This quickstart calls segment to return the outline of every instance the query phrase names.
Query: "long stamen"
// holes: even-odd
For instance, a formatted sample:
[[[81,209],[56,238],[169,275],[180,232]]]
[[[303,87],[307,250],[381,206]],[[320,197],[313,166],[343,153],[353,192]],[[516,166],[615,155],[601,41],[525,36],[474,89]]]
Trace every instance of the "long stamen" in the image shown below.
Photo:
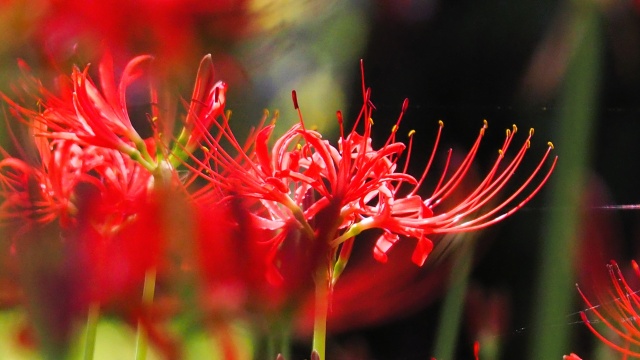
[[[295,90],[292,90],[292,99],[294,107],[298,114],[300,124],[301,124],[303,130],[305,130],[305,126],[302,114],[298,103],[297,94]]]
[[[506,212],[492,219],[480,224],[472,225],[473,224],[484,220],[499,210],[490,211],[491,214],[480,217],[478,221],[473,220],[470,222],[458,225],[441,232],[462,231],[471,231],[480,229],[496,223],[511,215],[520,209],[534,197],[541,189],[551,175],[557,163],[557,157],[555,157],[549,169],[543,178],[534,190],[531,191],[528,196],[515,206]],[[523,191],[537,173],[539,170],[535,170],[533,174],[527,180],[517,191],[517,194],[512,196],[500,206],[500,208],[504,207],[518,194]],[[548,153],[547,151],[543,159],[539,164],[537,169],[539,169],[546,160]]]
[[[436,189],[430,198],[430,202],[434,206],[447,197],[459,184],[467,173],[478,150],[482,138],[483,138],[486,127],[486,120],[485,123],[481,129],[477,138],[474,144],[458,168],[445,184],[442,188]]]
[[[392,128],[392,131],[384,146],[386,146],[395,141],[395,135],[400,126],[400,124],[406,111],[407,111],[409,101],[406,97],[402,105],[401,111],[396,122]]]
[[[411,192],[410,195],[415,195],[423,183],[432,165],[435,155],[440,139],[442,131],[444,124],[442,120],[439,120],[439,126],[435,141],[430,155],[429,160],[422,173],[422,174],[415,187]],[[442,173],[446,173],[446,169],[445,171]],[[436,189],[440,188],[438,186]],[[450,159],[450,153],[449,156]],[[447,163],[448,165],[448,160]]]

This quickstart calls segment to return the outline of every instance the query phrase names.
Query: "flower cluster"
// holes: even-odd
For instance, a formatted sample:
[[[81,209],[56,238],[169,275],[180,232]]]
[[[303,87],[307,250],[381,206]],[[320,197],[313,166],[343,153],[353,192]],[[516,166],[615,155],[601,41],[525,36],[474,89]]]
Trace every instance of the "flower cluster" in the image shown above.
[[[408,104],[405,100],[399,117],[384,145],[376,150],[372,145],[373,111],[369,89],[363,88],[364,104],[350,132],[346,135],[341,112],[337,113],[341,134],[336,146],[332,144],[319,133],[306,127],[301,114],[300,122],[268,146],[275,124],[264,125],[265,120],[256,128],[247,144],[254,144],[249,149],[235,138],[226,121],[215,125],[220,133],[204,133],[204,159],[192,158],[196,164],[190,168],[209,183],[207,190],[194,194],[195,201],[210,202],[211,188],[232,191],[255,200],[262,209],[253,214],[264,229],[281,230],[293,222],[309,237],[333,249],[348,249],[355,236],[368,229],[381,229],[384,233],[378,238],[374,252],[376,259],[384,262],[391,247],[401,236],[416,239],[417,245],[412,259],[418,265],[423,265],[433,246],[429,235],[477,230],[495,223],[512,214],[527,203],[540,189],[552,172],[556,158],[535,185],[531,185],[541,171],[553,147],[551,143],[535,169],[523,183],[502,202],[488,206],[512,178],[530,146],[533,129],[512,158],[505,164],[505,156],[517,131],[516,126],[506,131],[506,138],[491,169],[480,183],[458,203],[446,209],[441,208],[445,201],[454,194],[470,169],[487,127],[487,122],[482,126],[476,141],[455,171],[447,171],[451,152],[437,185],[429,197],[421,195],[422,186],[432,165],[443,125],[441,121],[433,151],[420,178],[407,174],[409,156],[405,156],[405,164],[398,164],[405,151],[410,154],[414,130],[409,133],[410,141],[408,146],[396,140],[396,135]],[[286,233],[279,230],[272,242],[277,248]],[[230,144],[235,153],[228,152],[222,144],[223,139]],[[292,95],[295,108],[299,110],[295,90]]]
[[[186,102],[179,132],[174,136],[175,108],[151,74],[152,57],[139,55],[128,63],[116,81],[113,61],[107,53],[98,66],[99,84],[92,82],[90,67],[74,69],[70,77],[58,79],[58,92],[53,92],[27,73],[25,86],[38,102],[37,111],[4,96],[16,118],[26,125],[33,147],[16,146],[19,157],[3,149],[0,164],[0,223],[12,230],[12,240],[18,249],[25,234],[56,222],[64,242],[73,244],[86,274],[87,302],[102,304],[144,284],[143,307],[152,303],[155,274],[170,262],[166,249],[173,240],[167,238],[177,223],[166,220],[169,199],[185,205],[193,229],[183,229],[184,241],[196,243],[197,255],[186,260],[185,268],[197,268],[202,276],[205,310],[243,316],[247,310],[274,318],[274,313],[294,304],[308,288],[316,286],[314,351],[324,359],[324,336],[330,291],[347,265],[356,235],[368,230],[380,230],[373,252],[374,258],[384,263],[392,246],[404,237],[416,240],[412,261],[422,266],[433,249],[432,235],[476,230],[492,225],[519,210],[540,190],[554,169],[557,158],[550,158],[551,142],[535,167],[502,201],[494,201],[512,181],[530,146],[531,130],[512,156],[507,157],[518,128],[509,129],[496,159],[484,178],[468,193],[459,195],[488,126],[485,120],[476,140],[456,169],[450,170],[451,150],[435,188],[427,196],[423,185],[431,172],[443,126],[441,121],[433,149],[420,178],[408,174],[414,131],[409,132],[408,145],[396,139],[409,101],[403,103],[399,117],[384,145],[376,147],[372,139],[374,109],[370,90],[363,84],[363,105],[349,132],[340,111],[336,112],[341,134],[336,144],[324,139],[320,133],[306,126],[294,90],[292,97],[300,122],[273,140],[276,118],[267,114],[242,142],[232,132],[228,114],[224,114],[226,84],[215,79],[210,56],[201,61],[191,99]],[[141,119],[131,115],[131,101],[150,104]],[[24,134],[11,133],[17,145]]]

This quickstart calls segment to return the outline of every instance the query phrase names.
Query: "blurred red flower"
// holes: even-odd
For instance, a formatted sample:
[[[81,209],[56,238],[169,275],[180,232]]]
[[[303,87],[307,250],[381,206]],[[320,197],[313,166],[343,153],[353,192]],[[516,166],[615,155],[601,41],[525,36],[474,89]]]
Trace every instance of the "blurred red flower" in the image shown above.
[[[640,296],[637,290],[628,283],[616,262],[612,261],[608,268],[611,284],[608,289],[597,293],[597,302],[592,302],[579,287],[578,290],[585,302],[587,309],[581,312],[581,317],[586,326],[591,330],[594,335],[608,346],[626,356],[640,357],[640,324],[638,323],[640,307]],[[632,260],[632,267],[637,279],[640,279],[640,268],[636,262]]]
[[[198,206],[196,211],[197,243],[197,255],[205,284],[206,304],[210,308],[243,315],[242,311],[254,311],[275,314],[285,305],[304,294],[302,287],[309,286],[310,273],[311,269],[310,252],[301,252],[303,243],[308,243],[309,239],[300,239],[300,233],[293,228],[286,232],[286,238],[282,241],[286,246],[275,249],[270,242],[274,232],[259,227],[249,207],[252,202],[232,194],[214,207]]]
[[[195,0],[166,0],[162,1],[144,0],[121,0],[111,1],[97,0],[82,2],[63,0],[48,0],[40,4],[40,15],[33,25],[38,48],[43,49],[56,59],[66,56],[78,46],[85,50],[97,50],[95,44],[101,44],[111,49],[119,60],[137,53],[151,53],[162,59],[162,70],[170,72],[199,58],[202,54],[225,46],[229,41],[242,36],[250,30],[248,26],[250,14],[245,0],[221,0],[204,2]]]

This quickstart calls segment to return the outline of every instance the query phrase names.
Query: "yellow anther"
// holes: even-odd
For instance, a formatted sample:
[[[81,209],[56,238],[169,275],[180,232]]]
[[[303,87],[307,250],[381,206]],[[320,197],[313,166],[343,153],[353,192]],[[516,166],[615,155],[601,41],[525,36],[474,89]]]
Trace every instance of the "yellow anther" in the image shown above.
[[[374,123],[373,119],[371,118],[369,118],[369,121],[372,126]]]
[[[534,128],[531,128],[529,131],[529,136],[533,136],[534,132]]]
[[[511,134],[511,130],[510,129],[506,129],[506,135],[508,138]]]
[[[513,130],[514,135],[517,131],[517,127],[514,123],[512,126]]]
[[[503,157],[504,154],[502,149],[499,149],[498,152],[500,157]]]
[[[412,137],[415,133],[416,131],[412,129],[412,130],[409,131],[408,136],[408,137]]]
[[[485,119],[483,119],[483,128],[488,128],[488,121]]]
[[[205,146],[201,146],[201,150],[205,152],[209,152],[209,149]]]
[[[441,120],[438,121],[440,127],[443,127],[444,126],[444,122]]]
[[[232,111],[230,110],[226,110],[225,114],[225,118],[226,116],[227,120],[231,120],[230,119],[232,115]]]
[[[394,124],[391,130],[392,133],[396,133],[398,129],[398,126]]]
[[[549,140],[548,145],[551,149],[554,149],[554,146],[552,142],[550,141]]]
[[[302,149],[302,145],[298,143],[297,145],[296,143],[296,148],[297,150],[301,150]]]
[[[153,116],[151,119],[152,122],[157,122],[158,121],[158,117],[157,116]]]
[[[527,149],[531,148],[530,147],[530,142],[528,139],[525,144]]]

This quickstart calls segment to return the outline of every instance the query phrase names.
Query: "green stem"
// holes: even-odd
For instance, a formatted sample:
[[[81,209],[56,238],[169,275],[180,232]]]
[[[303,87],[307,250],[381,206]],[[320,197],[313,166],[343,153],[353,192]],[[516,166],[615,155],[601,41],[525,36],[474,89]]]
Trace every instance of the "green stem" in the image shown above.
[[[314,351],[316,351],[319,357],[319,360],[325,360],[326,334],[326,327],[328,312],[329,288],[329,274],[327,264],[318,268],[315,279],[315,303],[314,322],[313,343],[312,347]]]
[[[460,326],[460,320],[462,316],[465,296],[470,272],[472,267],[475,239],[471,238],[464,238],[458,251],[455,255],[451,271],[449,287],[446,294],[440,317],[434,353],[437,359],[453,359],[455,355],[455,349]]]
[[[142,305],[145,306],[151,305],[153,301],[155,289],[156,275],[156,269],[148,269],[145,275],[142,298]],[[148,347],[148,340],[146,330],[145,330],[141,320],[139,319],[136,338],[136,349],[135,360],[145,360]]]
[[[92,360],[94,356],[97,328],[99,317],[100,308],[98,303],[94,303],[90,305],[88,312],[86,328],[84,348],[83,360]]]
[[[565,75],[563,92],[559,104],[559,118],[556,122],[558,153],[562,166],[558,166],[549,184],[548,192],[550,196],[549,207],[555,211],[545,213],[542,225],[541,261],[539,268],[534,314],[533,338],[530,347],[530,359],[550,359],[568,351],[570,344],[569,330],[559,326],[549,326],[573,311],[572,304],[576,295],[574,267],[577,246],[579,239],[580,223],[579,212],[575,209],[580,209],[589,173],[588,168],[591,154],[590,147],[594,122],[597,112],[597,108],[602,56],[602,25],[598,5],[592,1],[583,0],[570,2],[571,9],[570,16],[566,16],[566,23],[574,33],[572,46],[574,50]]]
[[[280,348],[279,352],[284,358],[285,359],[291,359],[291,331],[289,326],[287,325],[283,325],[280,341]]]

